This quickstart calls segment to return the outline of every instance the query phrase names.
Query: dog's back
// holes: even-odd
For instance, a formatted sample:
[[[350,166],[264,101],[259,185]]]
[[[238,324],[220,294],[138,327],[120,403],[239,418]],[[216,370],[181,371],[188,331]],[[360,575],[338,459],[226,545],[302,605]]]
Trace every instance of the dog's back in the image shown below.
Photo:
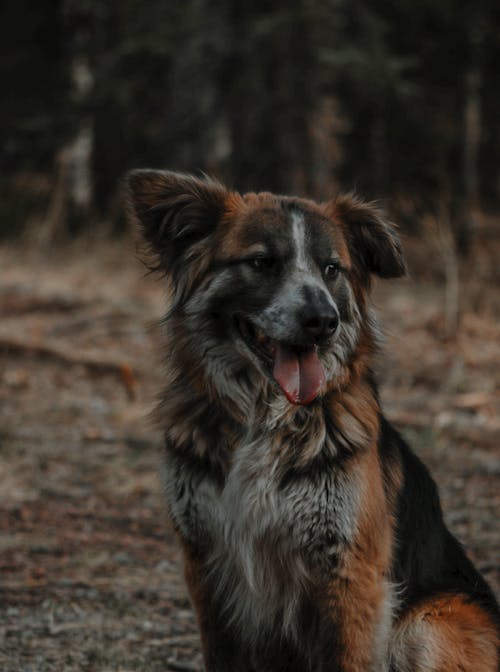
[[[207,671],[290,671],[495,672],[498,667],[499,612],[493,595],[444,524],[436,488],[428,472],[382,415],[371,368],[378,333],[368,300],[371,275],[398,277],[406,268],[395,231],[375,209],[349,196],[325,204],[264,194],[240,196],[213,182],[170,173],[139,171],[129,177],[131,212],[139,220],[172,292],[167,325],[169,352],[167,358],[168,385],[158,412],[166,437],[166,481],[170,512],[184,550],[186,577],[198,616]]]

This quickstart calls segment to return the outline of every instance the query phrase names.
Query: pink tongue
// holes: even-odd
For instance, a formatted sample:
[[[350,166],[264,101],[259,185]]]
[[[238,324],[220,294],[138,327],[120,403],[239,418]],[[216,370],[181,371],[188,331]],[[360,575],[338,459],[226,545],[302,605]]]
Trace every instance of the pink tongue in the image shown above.
[[[325,382],[325,373],[317,354],[317,349],[314,347],[307,351],[299,352],[288,346],[276,343],[276,348],[273,372],[274,377],[281,387],[289,401],[295,404],[307,405],[316,398]]]

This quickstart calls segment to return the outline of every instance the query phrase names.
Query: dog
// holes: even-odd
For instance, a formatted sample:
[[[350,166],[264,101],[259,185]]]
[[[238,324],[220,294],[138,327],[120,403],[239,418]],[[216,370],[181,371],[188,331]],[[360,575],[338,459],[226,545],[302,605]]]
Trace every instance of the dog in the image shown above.
[[[436,486],[428,471],[382,413],[372,366],[380,336],[369,299],[372,277],[393,278],[405,275],[405,260],[395,228],[373,205],[346,194],[326,203],[265,193],[237,194],[211,178],[140,169],[126,178],[129,216],[139,224],[153,256],[152,268],[164,273],[169,305],[166,320],[166,386],[157,413],[165,437],[165,479],[169,513],[183,549],[185,576],[200,629],[206,672],[496,672],[499,668],[499,609],[492,592],[444,524]]]

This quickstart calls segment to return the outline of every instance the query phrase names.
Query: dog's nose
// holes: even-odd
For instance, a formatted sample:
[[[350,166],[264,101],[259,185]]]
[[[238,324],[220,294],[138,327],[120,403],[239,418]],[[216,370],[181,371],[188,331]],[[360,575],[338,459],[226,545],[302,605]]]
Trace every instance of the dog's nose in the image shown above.
[[[305,332],[317,342],[324,340],[333,334],[336,330],[339,324],[339,315],[337,309],[333,306],[324,304],[320,306],[309,306],[302,312],[302,326]]]

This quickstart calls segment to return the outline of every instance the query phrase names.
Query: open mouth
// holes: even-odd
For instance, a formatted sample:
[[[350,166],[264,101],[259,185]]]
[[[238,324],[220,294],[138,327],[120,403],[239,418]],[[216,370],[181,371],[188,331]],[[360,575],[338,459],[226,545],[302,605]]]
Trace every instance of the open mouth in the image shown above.
[[[291,403],[302,405],[310,404],[320,393],[326,381],[324,369],[318,355],[318,349],[316,345],[302,346],[284,343],[272,339],[246,319],[238,318],[237,323],[240,334],[247,345],[262,361]]]

